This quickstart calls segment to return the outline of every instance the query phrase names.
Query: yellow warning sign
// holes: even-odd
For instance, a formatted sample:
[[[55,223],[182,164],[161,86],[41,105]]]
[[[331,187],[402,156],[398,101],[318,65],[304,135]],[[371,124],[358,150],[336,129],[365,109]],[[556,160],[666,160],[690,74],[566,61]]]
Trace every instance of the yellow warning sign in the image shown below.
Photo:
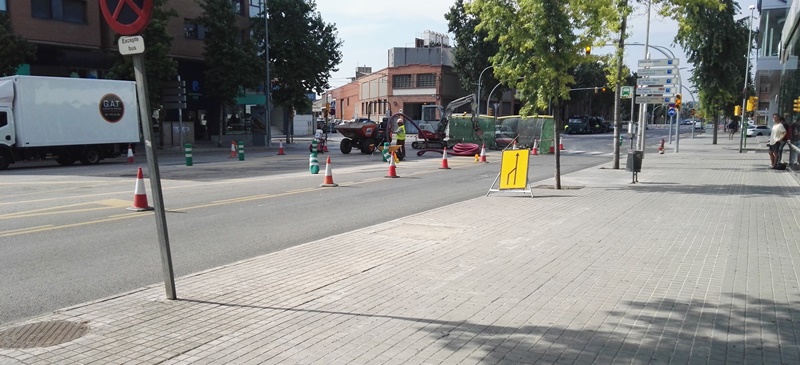
[[[523,189],[527,188],[529,155],[525,149],[521,149],[517,150],[506,150],[502,152],[501,169],[499,180],[499,189]]]

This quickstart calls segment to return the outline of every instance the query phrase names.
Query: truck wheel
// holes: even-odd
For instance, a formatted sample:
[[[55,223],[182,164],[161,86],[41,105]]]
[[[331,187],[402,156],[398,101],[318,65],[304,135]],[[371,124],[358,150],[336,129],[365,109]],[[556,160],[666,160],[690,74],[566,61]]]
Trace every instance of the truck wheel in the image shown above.
[[[82,156],[80,160],[82,164],[87,165],[91,165],[98,164],[101,159],[101,154],[99,150],[95,147],[87,147],[84,151]]]
[[[365,139],[361,140],[360,145],[360,149],[362,154],[370,154],[374,151],[375,147],[374,144],[374,140],[370,138]]]
[[[420,148],[420,143],[417,141],[413,142],[412,141],[411,147],[414,149],[420,149],[421,147]]]
[[[57,163],[62,166],[69,166],[73,164],[74,164],[75,160],[70,158],[62,157],[60,157],[56,159],[56,161]]]
[[[341,140],[340,145],[340,149],[343,154],[348,154],[351,152],[352,148],[352,140],[348,138],[345,138]]]
[[[4,170],[8,168],[11,162],[11,156],[4,152],[0,152],[0,170]]]

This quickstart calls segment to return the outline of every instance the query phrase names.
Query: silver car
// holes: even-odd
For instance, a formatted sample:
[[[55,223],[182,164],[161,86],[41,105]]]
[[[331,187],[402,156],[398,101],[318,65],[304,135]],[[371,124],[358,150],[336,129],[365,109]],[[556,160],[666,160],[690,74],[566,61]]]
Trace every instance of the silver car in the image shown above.
[[[771,131],[769,127],[765,125],[750,125],[747,129],[746,136],[748,137],[769,135]]]

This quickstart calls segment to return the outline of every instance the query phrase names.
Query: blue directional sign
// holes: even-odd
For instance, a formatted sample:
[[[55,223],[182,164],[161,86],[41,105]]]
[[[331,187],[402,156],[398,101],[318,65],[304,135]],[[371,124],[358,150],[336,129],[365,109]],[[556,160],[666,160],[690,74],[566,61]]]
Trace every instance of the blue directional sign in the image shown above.
[[[676,111],[675,108],[669,108],[667,114],[671,117],[676,115]]]

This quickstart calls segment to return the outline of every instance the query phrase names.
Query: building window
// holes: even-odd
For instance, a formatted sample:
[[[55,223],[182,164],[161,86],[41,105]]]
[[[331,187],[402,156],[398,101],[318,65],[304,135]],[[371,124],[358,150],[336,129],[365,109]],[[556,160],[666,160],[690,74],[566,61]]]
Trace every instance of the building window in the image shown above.
[[[412,79],[411,75],[393,75],[393,88],[411,88],[413,87],[412,83]]]
[[[201,40],[205,39],[207,34],[208,34],[208,30],[204,26],[196,24],[192,19],[184,19],[184,35],[186,39],[192,39]]]
[[[242,0],[231,0],[231,4],[232,8],[233,9],[235,14],[242,15],[244,15],[243,10],[242,4]]]
[[[86,0],[63,0],[62,7],[62,17],[63,21],[68,22],[82,24],[87,24],[86,13]]]
[[[432,74],[418,74],[417,77],[417,88],[432,88],[436,86],[436,74],[430,73]]]
[[[0,11],[7,11],[7,7],[6,0],[0,0]]]
[[[249,0],[249,15],[250,17],[254,17],[258,16],[261,10],[261,5],[263,0]]]
[[[45,19],[53,19],[52,6],[52,0],[31,0],[31,11],[32,17],[36,18]]]
[[[72,23],[83,24],[87,24],[86,7],[86,0],[31,0],[31,13],[32,17],[42,19],[49,19],[63,21]]]

